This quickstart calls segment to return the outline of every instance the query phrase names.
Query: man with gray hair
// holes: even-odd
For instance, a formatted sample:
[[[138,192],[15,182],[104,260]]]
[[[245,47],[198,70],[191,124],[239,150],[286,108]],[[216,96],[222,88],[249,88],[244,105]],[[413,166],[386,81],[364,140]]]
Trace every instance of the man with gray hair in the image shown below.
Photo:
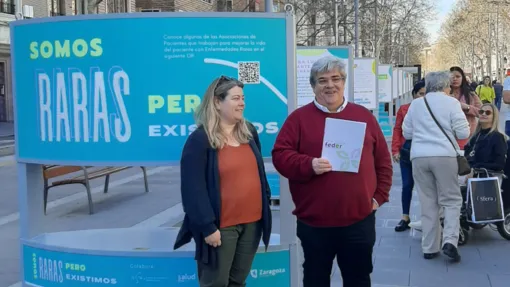
[[[427,93],[425,97],[413,100],[403,123],[403,136],[407,139],[412,141],[410,156],[412,163],[413,175],[420,199],[422,227],[422,249],[425,259],[432,259],[438,256],[441,248],[441,239],[440,210],[444,209],[444,226],[442,242],[443,253],[455,261],[460,261],[460,255],[457,249],[459,234],[459,221],[462,199],[458,179],[458,170],[457,155],[461,153],[456,139],[467,139],[470,134],[469,124],[458,100],[450,95],[450,72],[433,72],[426,75],[425,84]]]
[[[277,138],[272,154],[273,163],[278,172],[289,180],[290,191],[296,207],[293,213],[297,218],[297,235],[301,242],[304,253],[304,287],[329,287],[332,268],[335,256],[342,275],[344,287],[371,287],[370,275],[373,271],[372,256],[376,236],[375,231],[375,213],[378,207],[388,201],[393,172],[390,154],[385,138],[377,121],[370,111],[362,106],[349,102],[344,95],[346,76],[346,66],[340,58],[329,56],[316,60],[311,69],[310,80],[315,96],[314,101],[294,111],[284,123]],[[358,172],[332,171],[332,166],[327,159],[321,158],[326,118],[357,122],[366,124]],[[352,134],[353,130],[338,130],[339,137],[349,138]]]

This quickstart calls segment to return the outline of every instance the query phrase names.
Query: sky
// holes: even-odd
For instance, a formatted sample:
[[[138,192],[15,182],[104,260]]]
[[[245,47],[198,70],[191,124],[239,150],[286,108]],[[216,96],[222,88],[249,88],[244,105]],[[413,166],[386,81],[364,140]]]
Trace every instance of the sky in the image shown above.
[[[437,18],[427,24],[427,29],[431,37],[431,43],[434,43],[437,39],[439,35],[440,31],[441,25],[448,15],[452,9],[454,4],[455,4],[456,0],[435,0],[437,1],[436,8],[437,14]]]

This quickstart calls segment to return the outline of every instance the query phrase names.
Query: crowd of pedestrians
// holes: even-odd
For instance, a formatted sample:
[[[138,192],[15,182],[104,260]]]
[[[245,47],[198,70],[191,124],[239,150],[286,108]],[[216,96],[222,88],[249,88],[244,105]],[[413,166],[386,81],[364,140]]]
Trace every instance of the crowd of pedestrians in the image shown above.
[[[473,85],[460,67],[452,67],[449,72],[428,73],[423,80],[417,83],[413,90],[413,102],[399,107],[393,133],[392,146],[393,159],[400,164],[403,184],[402,193],[402,219],[395,228],[398,233],[413,227],[423,232],[422,247],[425,259],[432,259],[438,256],[441,244],[444,253],[456,261],[460,261],[460,254],[458,248],[461,210],[464,198],[461,192],[461,186],[468,178],[473,176],[473,172],[459,177],[459,158],[465,158],[471,168],[505,172],[508,147],[508,135],[503,131],[500,116],[500,107],[506,109],[501,114],[505,117],[508,100],[501,103],[503,90],[510,92],[510,77],[505,82],[506,89],[486,76],[480,85]],[[420,220],[413,224],[410,219],[410,200],[415,182],[420,200],[421,212]],[[419,93],[425,84],[425,93]],[[504,188],[508,183],[502,182]]]
[[[272,149],[272,160],[277,171],[288,180],[295,209],[297,232],[304,253],[303,274],[303,287],[329,287],[334,260],[340,268],[344,287],[370,287],[373,268],[372,254],[376,238],[375,218],[378,208],[389,200],[393,171],[392,160],[399,163],[403,180],[402,201],[403,217],[394,230],[404,231],[410,228],[410,205],[413,189],[417,189],[421,204],[422,246],[425,259],[434,259],[442,252],[457,262],[461,259],[457,245],[459,230],[459,216],[462,199],[459,186],[459,175],[463,169],[459,159],[463,150],[469,151],[466,163],[473,166],[489,166],[499,168],[506,163],[506,137],[500,130],[498,111],[498,95],[491,82],[486,80],[481,87],[473,89],[461,68],[453,66],[450,71],[430,73],[414,86],[412,103],[399,107],[390,151],[378,122],[372,113],[360,105],[348,101],[345,91],[347,68],[342,59],[331,56],[318,59],[311,67],[310,84],[316,98],[310,103],[297,109],[288,116],[281,128]],[[261,152],[261,146],[255,127],[242,116],[245,108],[243,84],[236,79],[222,76],[211,82],[197,111],[197,129],[188,138],[183,149],[181,161],[181,191],[185,218],[175,243],[176,249],[194,240],[199,282],[201,287],[226,287],[245,286],[260,240],[268,247],[271,230],[270,192]],[[361,155],[354,172],[342,171],[323,155],[326,119],[362,123],[366,128],[357,153]],[[499,97],[505,102],[510,102],[510,81]],[[339,130],[347,138],[350,131]],[[439,223],[443,218],[444,228]]]

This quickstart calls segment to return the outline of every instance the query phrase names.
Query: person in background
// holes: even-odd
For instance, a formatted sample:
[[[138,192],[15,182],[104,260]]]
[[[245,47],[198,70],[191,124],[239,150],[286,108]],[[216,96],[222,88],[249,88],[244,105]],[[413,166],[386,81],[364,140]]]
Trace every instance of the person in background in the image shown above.
[[[510,137],[510,76],[506,76],[505,81],[504,79],[502,98],[502,102],[500,110],[500,114],[499,118],[500,122],[500,126],[501,130],[504,130],[505,134]]]
[[[478,84],[476,80],[472,80],[470,84],[469,82],[469,85],[471,88],[474,93],[476,89],[478,85]]]
[[[272,153],[273,164],[278,172],[289,180],[290,191],[296,208],[293,212],[297,218],[297,235],[301,242],[304,253],[304,274],[303,281],[304,287],[329,287],[333,262],[335,257],[341,272],[344,287],[370,287],[373,268],[373,247],[375,243],[375,213],[378,207],[388,201],[393,172],[391,158],[385,138],[377,121],[370,111],[359,105],[349,102],[344,94],[346,78],[346,64],[340,58],[329,56],[318,59],[311,67],[310,83],[315,95],[314,101],[297,109],[288,116],[277,137]],[[332,165],[327,159],[321,158],[326,118],[332,118],[366,123],[366,130],[358,172],[346,172],[332,171]],[[350,130],[338,130],[339,135],[349,137]]]
[[[183,148],[181,162],[181,189],[182,203],[185,214],[184,222],[177,237],[174,249],[177,249],[194,239],[196,246],[195,257],[198,267],[198,276],[200,287],[245,286],[246,279],[250,272],[253,259],[262,239],[267,249],[271,232],[271,213],[269,205],[270,192],[266,177],[259,139],[255,127],[244,119],[243,114],[245,108],[243,84],[237,80],[226,76],[222,76],[211,83],[196,113],[198,128],[190,134]]]
[[[472,92],[467,82],[466,76],[461,68],[455,66],[450,68],[451,76],[451,93],[456,99],[460,101],[462,109],[469,123],[470,127],[470,133],[472,134],[476,126],[478,114],[478,111],[482,104],[479,98],[476,94]],[[467,142],[467,137],[465,140],[459,139],[457,141],[459,146],[462,151],[464,146]]]
[[[490,78],[489,76],[485,76],[483,81],[483,85],[479,85],[476,90],[476,94],[479,96],[482,103],[494,103],[495,98],[496,96],[494,88],[492,87],[492,83]]]
[[[504,133],[500,131],[499,120],[499,113],[498,108],[493,104],[487,103],[482,105],[481,109],[479,111],[480,115],[478,124],[474,133],[465,147],[465,155],[469,162],[472,168],[483,168],[495,171],[502,171],[505,167],[508,146],[506,142],[508,138]]]
[[[500,130],[504,130],[505,134],[510,138],[510,74],[509,76],[510,70],[507,70],[507,74],[503,84],[502,104],[501,105],[499,119],[499,126]],[[510,160],[508,160],[510,157],[510,142],[507,141],[508,148],[507,155],[507,159],[506,164],[504,170],[504,174],[508,176],[506,179],[504,179],[501,187],[504,192],[502,194],[502,198],[504,205],[505,211],[510,207]]]
[[[473,82],[469,76],[466,76],[466,80],[469,86],[471,87],[471,86]],[[474,89],[473,90],[474,92]]]
[[[503,89],[503,85],[496,80],[493,81],[493,86],[495,93],[495,101],[494,103],[498,109],[498,111],[501,107],[502,95]]]
[[[411,140],[406,140],[402,134],[402,124],[411,103],[400,106],[397,113],[395,125],[393,130],[392,145],[392,154],[394,162],[399,163],[401,171],[402,183],[402,193],[401,197],[403,214],[402,219],[395,228],[395,232],[401,232],[407,230],[411,221],[409,216],[413,190],[414,186],[414,182],[412,174],[412,165],[410,159]],[[425,96],[425,81],[420,81],[415,84],[412,93],[414,99]]]
[[[443,253],[455,261],[461,260],[457,247],[460,225],[459,219],[462,200],[458,179],[458,172],[457,153],[459,149],[454,138],[467,139],[470,134],[469,124],[463,111],[460,102],[451,96],[450,73],[446,72],[434,72],[426,75],[426,96],[418,99],[413,100],[403,123],[403,136],[407,139],[412,140],[411,153],[413,176],[416,183],[421,205],[422,234],[422,248],[425,260],[437,257],[442,246]],[[442,208],[444,212],[444,229],[441,241],[440,212]]]

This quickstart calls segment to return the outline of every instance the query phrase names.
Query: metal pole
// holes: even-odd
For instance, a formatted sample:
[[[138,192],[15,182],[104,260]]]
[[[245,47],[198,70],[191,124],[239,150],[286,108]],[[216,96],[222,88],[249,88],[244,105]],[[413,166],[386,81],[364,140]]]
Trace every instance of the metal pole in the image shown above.
[[[346,9],[345,0],[341,0],[342,10],[343,28],[343,45],[346,45],[347,43],[347,31],[346,24],[347,26]]]
[[[500,82],[501,82],[500,75],[500,60],[499,41],[499,5],[497,6],[498,8],[496,14],[497,15],[496,28],[496,68],[497,66],[496,79]]]
[[[15,0],[14,2],[15,4],[15,8],[14,6],[15,11],[14,15],[16,20],[22,20],[24,17],[22,9],[22,4],[23,6],[22,0]]]
[[[375,0],[374,17],[374,58],[375,56],[378,60],[379,59],[378,50],[378,32],[377,32],[379,28],[377,25],[378,21],[378,0]]]
[[[359,23],[359,0],[354,0],[355,16],[355,27],[354,31],[355,37],[354,43],[355,45],[355,57],[358,57],[359,49],[358,50],[359,40],[359,33],[358,29]]]
[[[502,83],[505,79],[506,75],[506,68],[507,64],[505,60],[502,64],[503,67],[502,68],[500,73],[501,77],[501,78]],[[503,30],[502,28],[503,38],[505,40],[506,38],[506,26],[504,21],[503,23]],[[503,45],[502,50],[504,54],[503,55],[503,56],[507,54],[506,53],[507,51],[505,42],[503,41]]]
[[[265,12],[273,12],[273,0],[265,0]]]
[[[334,8],[334,24],[333,29],[334,27],[335,46],[337,46],[339,45],[338,40],[339,42],[338,35],[338,2],[335,0],[334,2],[333,0]]]

